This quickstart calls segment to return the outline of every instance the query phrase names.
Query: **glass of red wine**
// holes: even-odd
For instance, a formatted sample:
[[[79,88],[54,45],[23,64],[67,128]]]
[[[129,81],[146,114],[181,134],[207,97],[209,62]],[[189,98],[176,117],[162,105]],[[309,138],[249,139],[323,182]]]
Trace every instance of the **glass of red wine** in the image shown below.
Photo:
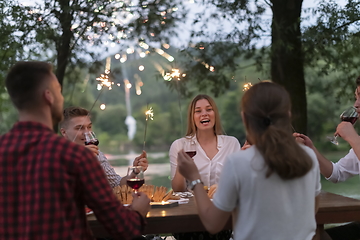
[[[355,107],[352,106],[344,111],[340,116],[341,121],[344,121],[352,123],[354,125],[358,118],[358,114]],[[330,141],[332,143],[336,145],[338,145],[339,144],[337,140],[338,135],[334,135],[336,136],[327,137]]]
[[[142,166],[130,166],[132,167],[128,167],[128,174],[127,185],[133,189],[135,194],[136,192],[137,194],[138,189],[143,185],[145,181],[144,178],[144,172]]]
[[[185,140],[183,144],[183,149],[188,156],[192,158],[196,155],[196,144],[192,141]]]
[[[87,132],[84,133],[85,139],[85,145],[96,145],[96,147],[99,143],[98,139],[96,137],[95,133],[91,131]]]

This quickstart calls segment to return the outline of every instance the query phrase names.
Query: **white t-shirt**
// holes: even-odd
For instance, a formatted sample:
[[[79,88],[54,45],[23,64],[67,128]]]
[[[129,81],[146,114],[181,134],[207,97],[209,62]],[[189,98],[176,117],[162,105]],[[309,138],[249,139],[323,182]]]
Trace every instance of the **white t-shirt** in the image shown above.
[[[340,182],[342,182],[355,175],[359,175],[360,171],[360,167],[359,160],[353,150],[354,149],[350,149],[349,153],[344,157],[340,159],[337,163],[332,163],[333,165],[333,170],[331,175],[329,178],[325,178],[328,180],[335,183]]]
[[[196,154],[193,158],[201,176],[201,180],[202,180],[205,186],[210,186],[214,184],[217,184],[227,155],[240,150],[241,147],[239,141],[235,137],[223,135],[217,135],[217,144],[218,152],[211,161],[208,157],[197,140],[196,136],[189,138],[183,138],[175,140],[172,144],[169,151],[170,160],[171,168],[171,179],[173,179],[176,172],[177,164],[177,160],[178,152],[183,149],[184,141],[188,141],[192,144],[196,144]]]
[[[262,156],[255,146],[253,146],[245,150],[229,155],[221,175],[219,184],[213,200],[214,205],[219,209],[228,212],[233,211],[233,218],[234,240],[311,240],[314,235],[316,230],[315,211],[315,197],[321,192],[320,175],[319,168],[315,153],[309,147],[301,146],[309,155],[313,161],[313,168],[303,177],[290,180],[283,180],[275,173],[271,174],[269,178],[265,178],[267,169],[264,165],[264,160]]]

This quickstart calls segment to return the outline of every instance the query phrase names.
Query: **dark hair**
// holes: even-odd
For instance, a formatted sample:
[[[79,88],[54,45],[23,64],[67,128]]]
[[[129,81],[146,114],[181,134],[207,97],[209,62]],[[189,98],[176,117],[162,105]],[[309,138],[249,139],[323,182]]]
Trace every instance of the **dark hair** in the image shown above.
[[[356,80],[356,85],[359,86],[360,86],[360,76],[358,76]]]
[[[250,142],[255,145],[262,155],[268,168],[266,175],[268,178],[274,171],[283,179],[292,179],[303,176],[311,169],[313,163],[308,154],[301,148],[292,135],[291,126],[291,119],[290,115],[291,107],[289,94],[283,87],[277,84],[269,82],[260,82],[251,87],[244,95],[241,101],[241,106],[245,120],[245,124]]]
[[[197,101],[202,100],[200,99],[205,99],[209,102],[212,107],[215,114],[215,120],[214,131],[215,135],[219,135],[224,134],[221,123],[220,116],[218,109],[215,102],[210,96],[202,94],[198,94],[200,95],[195,96],[193,100],[190,103],[188,108],[187,129],[186,136],[194,136],[196,133],[197,128],[194,121],[194,116],[195,108]]]
[[[79,107],[72,106],[72,107],[65,108],[63,111],[63,117],[64,115],[63,121],[59,123],[60,127],[60,128],[64,128],[71,119],[75,117],[83,116],[87,116],[89,115],[89,111],[87,109]]]
[[[40,86],[44,83],[45,79],[52,75],[52,65],[48,63],[44,62],[32,61],[26,62],[22,61],[15,64],[10,70],[6,78],[5,82],[7,90],[13,103],[17,109],[21,110],[23,109],[36,107],[40,101]]]

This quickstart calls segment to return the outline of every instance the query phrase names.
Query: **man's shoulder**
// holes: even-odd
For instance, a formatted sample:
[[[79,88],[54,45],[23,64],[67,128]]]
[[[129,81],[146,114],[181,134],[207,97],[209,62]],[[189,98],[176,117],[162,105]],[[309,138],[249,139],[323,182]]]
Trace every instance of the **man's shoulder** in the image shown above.
[[[81,158],[82,156],[86,157],[93,156],[92,152],[85,147],[75,143],[65,138],[54,133],[50,134],[46,137],[45,141],[48,141],[49,143],[53,143],[54,147],[56,147],[58,151],[59,151],[65,155],[76,155]]]

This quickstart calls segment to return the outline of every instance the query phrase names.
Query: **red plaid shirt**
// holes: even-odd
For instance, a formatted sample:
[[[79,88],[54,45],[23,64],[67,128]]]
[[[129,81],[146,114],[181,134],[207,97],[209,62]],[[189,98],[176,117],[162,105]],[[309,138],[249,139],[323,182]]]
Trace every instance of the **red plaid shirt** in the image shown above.
[[[84,147],[71,142],[62,137],[58,136],[50,129],[40,123],[32,122],[17,122],[10,132],[0,137],[0,239],[33,240],[41,239],[45,240],[54,239],[94,239],[87,223],[84,206],[86,205],[93,210],[97,218],[115,239],[130,239],[141,234],[142,226],[141,216],[136,212],[122,206],[116,198],[96,157]]]

